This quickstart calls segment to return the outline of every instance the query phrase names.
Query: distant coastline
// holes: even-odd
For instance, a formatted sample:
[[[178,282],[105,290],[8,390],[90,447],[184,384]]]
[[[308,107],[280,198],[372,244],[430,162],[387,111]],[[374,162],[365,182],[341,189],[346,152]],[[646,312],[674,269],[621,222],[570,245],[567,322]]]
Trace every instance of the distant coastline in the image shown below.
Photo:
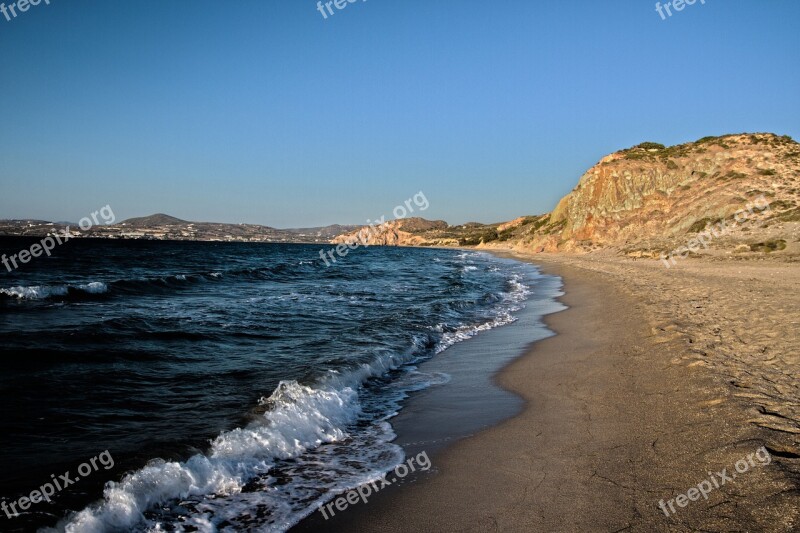
[[[313,244],[330,242],[335,236],[359,228],[354,225],[332,225],[323,227],[280,229],[262,225],[195,222],[182,220],[162,213],[145,217],[129,219],[116,224],[100,225],[93,227],[87,231],[81,231],[77,224],[68,222],[56,222],[28,219],[0,220],[0,236],[41,237],[54,233],[64,234],[68,228],[73,238],[123,239],[213,242],[248,242]]]

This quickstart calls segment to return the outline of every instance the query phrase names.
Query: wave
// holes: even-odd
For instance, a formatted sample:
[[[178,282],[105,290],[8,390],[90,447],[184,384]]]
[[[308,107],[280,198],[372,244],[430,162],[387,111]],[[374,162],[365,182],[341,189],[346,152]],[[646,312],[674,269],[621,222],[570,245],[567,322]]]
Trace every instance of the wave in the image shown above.
[[[22,286],[12,287],[5,289],[0,289],[0,294],[8,298],[13,298],[19,300],[42,300],[66,297],[69,298],[79,299],[86,296],[104,294],[108,292],[108,285],[102,282],[92,282],[85,284],[74,285],[34,286]]]
[[[139,470],[127,475],[118,483],[109,483],[104,492],[104,501],[96,506],[85,509],[58,526],[58,530],[69,532],[97,532],[120,529],[133,530],[138,527],[157,527],[156,520],[143,520],[143,513],[157,505],[176,499],[189,500],[211,495],[223,498],[241,493],[251,479],[266,475],[274,466],[277,460],[294,458],[322,444],[342,441],[348,437],[347,426],[354,422],[360,411],[357,392],[352,388],[315,388],[292,381],[281,383],[273,394],[261,403],[270,408],[258,423],[221,434],[212,443],[210,451],[206,454],[198,454],[183,462],[156,460]]]
[[[255,267],[234,269],[204,273],[179,274],[162,276],[121,279],[110,281],[95,281],[82,284],[68,284],[25,286],[18,286],[0,289],[0,299],[31,301],[37,300],[80,301],[91,295],[138,295],[161,294],[202,283],[239,279],[260,280],[273,280],[288,276],[293,277],[312,265],[316,268],[319,261],[302,261],[298,263],[282,263],[268,267]]]
[[[438,324],[432,329],[442,333],[441,339],[435,347],[435,353],[439,354],[451,346],[475,336],[482,332],[515,322],[517,318],[512,314],[524,307],[524,302],[531,293],[529,285],[522,283],[520,274],[514,274],[507,282],[507,290],[499,295],[500,302],[495,309],[494,314],[482,322],[478,323],[460,325],[455,327],[450,327],[445,323]],[[490,302],[499,296],[490,293],[485,299]]]
[[[0,289],[0,297],[22,301],[50,300],[67,302],[84,300],[98,295],[113,296],[117,295],[154,294],[168,292],[193,283],[220,279],[222,274],[216,273],[190,275],[184,274],[160,277],[126,279],[111,281],[95,281],[82,284],[71,284],[20,286]]]
[[[119,482],[109,482],[105,488],[103,501],[73,515],[50,531],[91,533],[113,530],[142,531],[158,531],[164,521],[179,520],[175,515],[155,515],[146,511],[179,500],[182,509],[192,509],[191,520],[208,523],[204,530],[215,531],[214,521],[236,521],[234,510],[242,511],[248,507],[241,502],[248,499],[250,505],[268,505],[271,510],[268,527],[262,524],[260,530],[285,530],[316,510],[329,494],[346,490],[377,479],[404,459],[402,449],[390,442],[395,436],[386,419],[395,414],[397,407],[386,409],[386,402],[399,402],[403,394],[383,398],[380,410],[385,414],[365,429],[357,424],[362,418],[363,405],[358,392],[370,379],[384,375],[418,359],[413,348],[402,354],[395,353],[376,357],[370,364],[362,364],[345,371],[329,371],[311,386],[284,380],[268,398],[262,398],[259,403],[264,412],[260,418],[246,427],[223,432],[213,440],[207,453],[196,455],[183,462],[156,460],[139,470],[127,475]],[[281,460],[300,460],[308,451],[335,444],[339,447],[325,450],[330,456],[324,462],[316,458],[304,462],[303,476],[275,487],[270,473]],[[406,390],[416,390],[432,384],[446,382],[447,376],[431,375],[408,380]],[[312,488],[307,478],[316,468],[317,475]],[[247,486],[259,485],[259,492],[248,492]],[[197,517],[201,507],[205,518]],[[186,524],[185,515],[179,522]]]

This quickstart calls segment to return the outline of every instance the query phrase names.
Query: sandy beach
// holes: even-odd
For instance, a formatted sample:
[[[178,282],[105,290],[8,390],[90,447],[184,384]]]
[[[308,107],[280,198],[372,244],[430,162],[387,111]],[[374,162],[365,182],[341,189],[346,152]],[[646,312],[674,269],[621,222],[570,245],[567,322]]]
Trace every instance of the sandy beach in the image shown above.
[[[538,342],[496,376],[496,383],[526,400],[520,415],[456,444],[433,457],[436,472],[317,526],[332,531],[792,531],[800,529],[800,425],[798,421],[798,328],[800,321],[800,278],[796,264],[772,261],[687,260],[669,270],[656,261],[622,259],[612,256],[512,255],[522,260],[530,260],[564,279],[566,311],[546,317],[546,323],[558,335]]]

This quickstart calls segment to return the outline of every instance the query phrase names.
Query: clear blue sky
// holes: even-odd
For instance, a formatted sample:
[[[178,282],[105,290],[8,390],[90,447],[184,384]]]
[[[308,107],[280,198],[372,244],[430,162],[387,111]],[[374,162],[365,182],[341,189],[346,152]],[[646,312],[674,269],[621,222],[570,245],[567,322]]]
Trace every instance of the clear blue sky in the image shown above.
[[[257,223],[285,227],[363,222],[383,215],[421,189],[431,203],[424,216],[454,223],[499,221],[550,210],[561,196],[571,190],[582,173],[605,154],[646,140],[672,144],[724,133],[768,131],[800,138],[800,3],[796,0],[705,0],[661,20],[652,1],[573,1],[360,0],[325,20],[316,9],[316,0],[113,0],[49,0],[9,21],[0,16],[0,218],[37,218],[74,221],[109,203],[119,219],[161,212],[192,220]]]

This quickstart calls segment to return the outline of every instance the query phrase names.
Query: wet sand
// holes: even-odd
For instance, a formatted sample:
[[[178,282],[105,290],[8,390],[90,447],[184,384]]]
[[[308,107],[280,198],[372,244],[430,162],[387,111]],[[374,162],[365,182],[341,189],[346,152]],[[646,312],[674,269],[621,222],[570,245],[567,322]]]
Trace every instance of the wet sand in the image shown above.
[[[797,264],[753,264],[689,261],[670,271],[654,262],[607,258],[536,255],[532,261],[564,279],[566,293],[560,300],[570,308],[544,320],[558,335],[538,342],[496,376],[497,384],[525,399],[520,415],[453,445],[432,457],[433,471],[322,523],[314,524],[314,530],[353,531],[796,531],[800,526],[800,426],[798,422],[800,287]],[[747,470],[694,502],[678,497],[722,470],[733,473],[738,460],[751,456]],[[770,453],[770,464],[754,463],[752,454],[763,445]]]

